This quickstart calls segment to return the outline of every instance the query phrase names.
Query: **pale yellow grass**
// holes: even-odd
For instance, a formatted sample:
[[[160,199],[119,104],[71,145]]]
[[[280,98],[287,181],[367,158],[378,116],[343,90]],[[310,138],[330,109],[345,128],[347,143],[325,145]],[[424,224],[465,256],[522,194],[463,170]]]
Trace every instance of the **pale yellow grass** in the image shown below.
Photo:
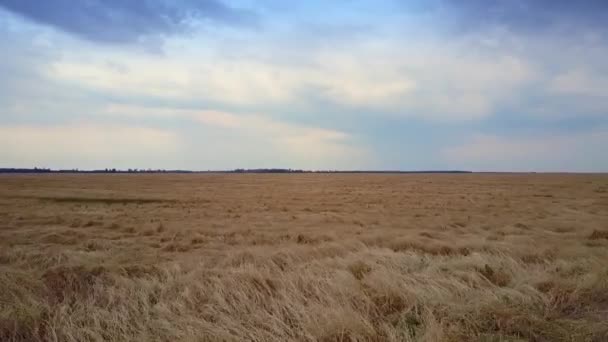
[[[354,175],[276,175],[0,175],[0,341],[608,341],[608,175]]]

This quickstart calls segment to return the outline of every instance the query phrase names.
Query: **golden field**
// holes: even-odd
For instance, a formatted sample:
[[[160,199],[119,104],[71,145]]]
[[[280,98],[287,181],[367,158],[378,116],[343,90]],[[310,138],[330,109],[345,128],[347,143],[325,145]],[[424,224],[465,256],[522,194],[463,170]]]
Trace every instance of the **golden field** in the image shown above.
[[[0,341],[608,341],[608,175],[512,174],[263,174],[50,174],[46,175],[0,175]]]

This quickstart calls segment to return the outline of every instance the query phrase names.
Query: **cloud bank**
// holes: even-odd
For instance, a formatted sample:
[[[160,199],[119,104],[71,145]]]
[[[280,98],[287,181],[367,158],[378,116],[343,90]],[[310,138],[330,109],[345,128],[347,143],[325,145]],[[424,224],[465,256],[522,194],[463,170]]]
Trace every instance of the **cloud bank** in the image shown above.
[[[207,1],[49,1],[43,2],[0,0],[0,38],[4,42],[0,67],[0,127],[6,135],[2,152],[6,163],[36,163],[37,158],[51,166],[71,165],[70,155],[82,158],[83,164],[104,167],[127,160],[155,168],[216,169],[246,167],[291,167],[315,169],[426,169],[607,171],[606,158],[596,153],[604,127],[608,127],[608,50],[605,1],[524,1],[317,1],[290,3],[271,1],[221,0]],[[92,136],[79,145],[69,145],[59,132],[74,134],[80,128]],[[135,136],[158,136],[157,154],[149,152],[148,144],[127,139],[131,129]],[[100,148],[100,141],[119,141],[126,146],[123,152]],[[22,144],[23,136],[37,144]],[[162,46],[163,53],[154,53],[154,47]]]
[[[164,0],[140,0],[136,1],[108,0],[93,0],[81,1],[59,0],[46,1],[24,0],[1,0],[0,6],[36,22],[62,30],[88,40],[105,43],[129,43],[161,35],[172,35],[184,32],[193,21],[200,20],[230,25],[251,25],[255,20],[254,14],[246,10],[234,8],[225,4],[219,0],[176,0],[172,1]]]

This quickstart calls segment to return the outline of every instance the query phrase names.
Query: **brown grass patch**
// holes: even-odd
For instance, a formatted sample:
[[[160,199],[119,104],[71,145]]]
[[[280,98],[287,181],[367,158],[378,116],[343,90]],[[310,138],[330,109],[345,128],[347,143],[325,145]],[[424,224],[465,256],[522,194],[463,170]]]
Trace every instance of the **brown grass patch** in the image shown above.
[[[608,239],[608,230],[595,230],[589,235],[589,239],[594,240],[604,239]]]
[[[385,341],[608,341],[608,276],[605,265],[608,255],[608,233],[600,228],[608,212],[597,186],[608,182],[607,175],[503,175],[499,174],[437,175],[304,174],[300,175],[61,175],[0,177],[1,217],[6,223],[0,227],[0,341]]]
[[[85,204],[89,203],[94,204],[106,204],[110,205],[115,204],[140,204],[163,203],[173,203],[177,201],[171,199],[153,198],[115,198],[93,197],[86,197],[68,196],[64,197],[42,196],[34,196],[30,197],[24,196],[19,197],[20,198],[29,198],[36,199],[40,201],[52,202],[59,203],[70,203]]]
[[[371,272],[372,268],[369,265],[362,261],[358,261],[349,265],[348,269],[353,275],[357,280],[361,280],[366,275]]]
[[[470,249],[463,247],[453,247],[446,244],[434,242],[422,242],[414,240],[400,240],[389,243],[389,245],[392,250],[396,252],[409,251],[413,251],[436,256],[444,256],[461,255],[465,256],[470,254]]]
[[[51,303],[66,302],[73,303],[79,300],[83,300],[93,295],[93,288],[96,284],[103,285],[107,285],[111,281],[108,270],[102,266],[87,267],[85,266],[74,266],[72,267],[62,266],[47,270],[42,276],[43,282],[47,290],[48,298]]]
[[[500,269],[495,269],[490,266],[487,263],[483,268],[479,270],[479,273],[485,277],[489,281],[493,284],[500,287],[504,287],[508,285],[511,280],[511,276],[502,270]]]

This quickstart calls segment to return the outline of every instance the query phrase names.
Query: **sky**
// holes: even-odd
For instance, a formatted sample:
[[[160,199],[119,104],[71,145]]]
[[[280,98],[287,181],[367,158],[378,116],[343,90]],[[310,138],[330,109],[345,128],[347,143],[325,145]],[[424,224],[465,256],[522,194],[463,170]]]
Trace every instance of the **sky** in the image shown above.
[[[216,170],[240,168],[287,168],[317,170],[432,170],[608,172],[608,49],[608,0],[493,0],[320,0],[298,1],[268,0],[0,0],[0,167],[115,168]]]

